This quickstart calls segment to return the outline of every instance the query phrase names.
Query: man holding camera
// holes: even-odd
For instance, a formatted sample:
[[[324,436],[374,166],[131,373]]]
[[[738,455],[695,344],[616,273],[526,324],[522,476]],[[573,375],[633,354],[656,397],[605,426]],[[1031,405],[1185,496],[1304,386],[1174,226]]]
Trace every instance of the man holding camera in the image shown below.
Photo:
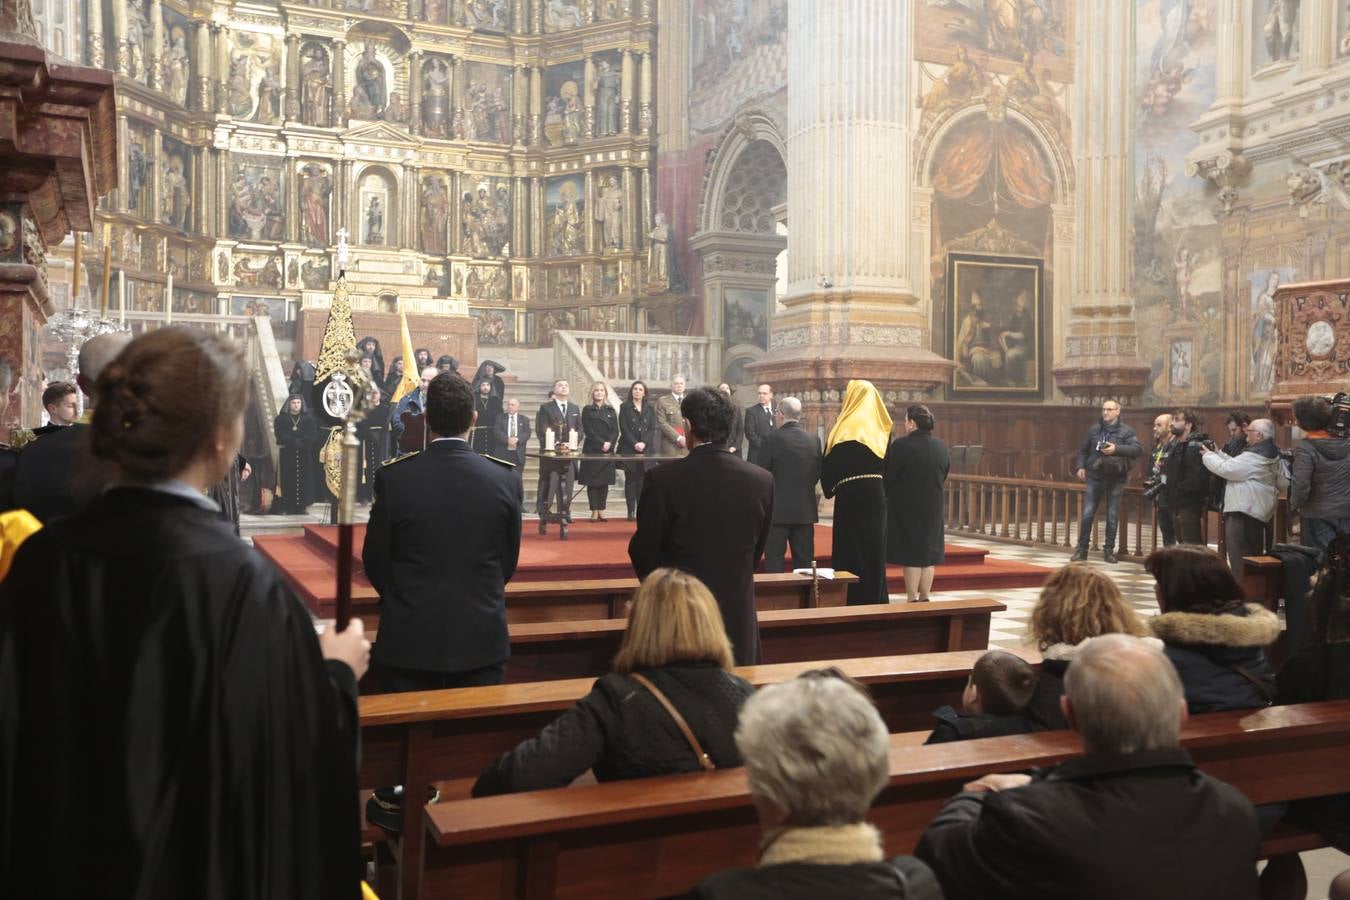
[[[1121,406],[1116,400],[1105,400],[1101,408],[1101,420],[1089,429],[1086,438],[1075,459],[1076,477],[1087,486],[1082,518],[1080,522],[1077,547],[1071,559],[1075,561],[1085,560],[1091,539],[1093,523],[1098,506],[1106,502],[1106,531],[1102,557],[1107,564],[1117,562],[1114,551],[1118,527],[1120,504],[1129,470],[1135,460],[1143,454],[1134,429],[1120,422]]]
[[[1203,544],[1202,522],[1210,485],[1210,475],[1202,460],[1203,451],[1210,442],[1208,436],[1198,431],[1199,423],[1197,415],[1190,409],[1177,410],[1172,419],[1171,429],[1175,443],[1164,467],[1165,480],[1164,491],[1173,518],[1175,539],[1182,544]]]
[[[1335,431],[1335,407],[1324,397],[1306,396],[1293,402],[1293,415],[1304,437],[1293,452],[1292,479],[1288,508],[1301,517],[1301,544],[1324,551],[1338,534],[1350,533],[1350,440]]]
[[[1176,545],[1173,524],[1173,517],[1165,490],[1166,482],[1165,466],[1169,455],[1175,444],[1175,439],[1172,433],[1172,415],[1163,413],[1156,417],[1153,426],[1154,445],[1151,456],[1152,464],[1149,476],[1144,483],[1144,496],[1154,501],[1158,527],[1162,535],[1164,548]]]

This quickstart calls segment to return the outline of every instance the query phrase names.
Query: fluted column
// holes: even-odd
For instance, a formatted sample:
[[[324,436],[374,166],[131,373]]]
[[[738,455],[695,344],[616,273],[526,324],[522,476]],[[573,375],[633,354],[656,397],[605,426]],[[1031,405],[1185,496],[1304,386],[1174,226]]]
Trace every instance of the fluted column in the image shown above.
[[[1246,0],[1219,0],[1216,12],[1216,93],[1212,108],[1240,102],[1244,85],[1244,40]]]
[[[116,74],[124,76],[128,74],[129,60],[129,49],[127,41],[127,8],[124,2],[114,2],[110,5],[112,9],[113,31],[113,69]]]
[[[87,0],[86,5],[87,39],[87,62],[91,67],[103,68],[106,62],[103,15],[101,0]]]
[[[286,56],[285,117],[289,119],[296,120],[300,119],[300,89],[302,62],[301,57],[301,43],[300,35],[292,33],[285,36]]]
[[[1337,38],[1334,26],[1335,12],[1333,3],[1326,0],[1312,0],[1301,4],[1300,56],[1298,63],[1301,74],[1300,79],[1315,77],[1321,74],[1330,66]]]
[[[332,101],[332,113],[330,121],[334,127],[345,128],[347,123],[347,105],[346,60],[345,53],[347,42],[343,39],[336,39],[333,44],[334,50],[333,92]]]
[[[944,381],[954,365],[930,350],[928,301],[915,296],[910,270],[910,78],[909,15],[896,15],[894,0],[796,0],[788,5],[788,82],[786,143],[788,230],[788,309],[773,322],[769,357],[756,368],[766,380],[796,391],[840,390],[848,378],[865,377],[889,389],[921,393]],[[721,238],[714,232],[699,236],[697,245],[706,256]]]
[[[529,192],[527,179],[522,176],[517,176],[513,179],[512,200],[511,257],[522,258],[528,253],[528,241],[527,237],[529,224],[528,207]]]
[[[530,239],[529,255],[533,257],[542,257],[544,253],[544,195],[542,178],[532,177],[530,181],[530,225],[529,229]]]
[[[145,51],[145,63],[147,71],[147,85],[153,89],[163,90],[163,64],[162,51],[164,40],[164,21],[161,0],[151,0],[149,7],[150,24],[151,28],[150,45]]]
[[[652,79],[651,52],[640,52],[639,77],[638,130],[640,135],[645,136],[650,135],[652,120]]]
[[[595,252],[596,242],[595,238],[596,228],[595,215],[596,203],[595,175],[593,170],[586,170],[584,180],[584,215],[585,219],[583,252],[589,254]]]
[[[630,51],[623,51],[621,59],[621,81],[620,120],[619,133],[628,134],[632,132],[632,113],[635,88],[635,80],[636,68],[634,64],[634,53]]]
[[[197,110],[210,113],[213,102],[210,71],[211,26],[207,23],[199,22],[194,25],[194,59],[193,94]]]
[[[411,114],[410,119],[407,125],[412,134],[417,135],[422,133],[423,65],[423,53],[419,50],[414,50],[409,54],[410,74],[409,107]]]
[[[1132,206],[1134,194],[1132,157],[1133,151],[1135,20],[1135,0],[1099,0],[1081,7],[1078,23],[1078,107],[1074,132],[1077,185],[1077,221],[1072,303],[1064,363],[1053,370],[1058,388],[1078,402],[1091,405],[1104,398],[1127,399],[1138,395],[1144,386],[1150,369],[1140,360],[1134,316]]]

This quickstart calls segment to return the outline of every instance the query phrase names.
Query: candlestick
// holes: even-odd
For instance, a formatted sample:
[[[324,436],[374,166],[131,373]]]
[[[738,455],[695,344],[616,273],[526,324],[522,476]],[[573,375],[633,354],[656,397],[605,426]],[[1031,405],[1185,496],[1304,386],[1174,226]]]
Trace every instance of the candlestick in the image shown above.
[[[172,272],[167,276],[166,289],[166,324],[172,324],[173,304],[173,288],[174,278]]]
[[[82,254],[83,236],[77,231],[74,235],[74,258],[72,276],[72,304],[77,307],[81,305],[79,295],[81,284]]]
[[[119,297],[119,322],[124,325],[126,321],[126,288],[125,271],[119,269],[118,275]]]
[[[111,247],[110,243],[107,239],[107,227],[105,224],[105,238],[103,250],[103,281],[101,301],[101,311],[105,315],[109,302],[109,292],[111,284]]]

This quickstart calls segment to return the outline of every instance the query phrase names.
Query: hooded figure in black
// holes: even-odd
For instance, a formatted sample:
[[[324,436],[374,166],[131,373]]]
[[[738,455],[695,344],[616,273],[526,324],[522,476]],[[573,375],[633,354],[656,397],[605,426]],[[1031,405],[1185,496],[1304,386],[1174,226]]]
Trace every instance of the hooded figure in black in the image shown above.
[[[471,381],[471,390],[476,397],[479,393],[478,386],[481,381],[488,381],[491,386],[491,395],[496,398],[500,404],[504,399],[504,382],[499,373],[507,371],[506,366],[492,360],[484,360],[478,367]]]
[[[363,356],[369,356],[372,360],[372,373],[376,386],[384,384],[386,372],[384,358],[379,341],[372,336],[366,336],[357,344],[357,348]]]
[[[248,376],[239,350],[214,334],[174,326],[142,335],[105,370],[91,427],[93,454],[118,469],[118,482],[78,512],[48,525],[20,548],[0,592],[0,883],[6,897],[90,897],[124,900],[249,897],[253,900],[358,900],[362,870],[356,790],[356,676],[364,671],[366,654],[357,628],[316,639],[310,615],[269,564],[240,540],[203,492],[234,463]],[[95,839],[80,844],[76,865],[63,835],[77,824]]]
[[[318,432],[313,417],[303,407],[303,396],[292,395],[274,421],[274,432],[279,451],[276,494],[271,509],[274,514],[301,514],[313,500],[313,486],[316,479],[313,463]]]
[[[315,364],[307,360],[299,360],[294,363],[288,387],[289,396],[300,396],[304,410],[309,410],[309,398],[312,392],[316,373]]]

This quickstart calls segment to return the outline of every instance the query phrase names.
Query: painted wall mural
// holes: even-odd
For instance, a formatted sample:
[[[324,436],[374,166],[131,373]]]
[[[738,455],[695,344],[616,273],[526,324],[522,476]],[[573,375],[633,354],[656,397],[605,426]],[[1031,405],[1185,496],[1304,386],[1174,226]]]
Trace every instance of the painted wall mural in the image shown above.
[[[962,53],[987,69],[991,62],[1021,64],[1024,60],[1038,68],[1048,70],[1047,77],[1062,82],[1072,79],[1073,17],[1074,3],[1069,0],[926,0],[915,4],[915,55],[917,59],[952,64]]]
[[[711,132],[730,119],[739,107],[750,101],[774,94],[787,86],[786,46],[789,0],[693,0],[690,4],[690,126],[694,132]]]
[[[284,211],[281,161],[268,158],[236,157],[232,160],[233,176],[227,194],[230,205],[228,215],[228,233],[231,238],[274,241],[282,239],[284,232]]]

